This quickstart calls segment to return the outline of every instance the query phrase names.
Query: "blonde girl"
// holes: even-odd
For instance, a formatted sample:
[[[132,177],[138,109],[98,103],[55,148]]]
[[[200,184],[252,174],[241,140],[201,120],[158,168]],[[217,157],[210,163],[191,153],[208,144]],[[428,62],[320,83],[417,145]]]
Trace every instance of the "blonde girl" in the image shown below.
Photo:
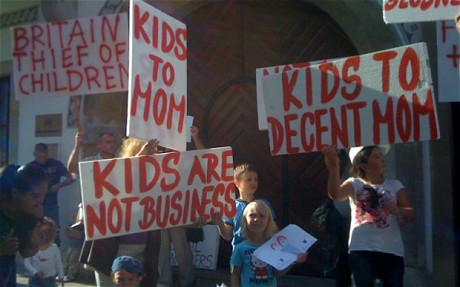
[[[42,237],[38,252],[33,256],[24,259],[24,266],[31,275],[28,285],[30,287],[56,287],[58,282],[63,282],[64,272],[59,247],[54,242],[57,236],[58,229],[56,223],[51,218],[45,217],[40,227]]]
[[[236,245],[231,258],[231,264],[234,265],[231,276],[231,287],[242,286],[277,286],[277,277],[287,272],[293,265],[279,272],[271,266],[257,259],[253,254],[255,250],[273,236],[279,230],[272,216],[271,208],[262,200],[256,200],[249,203],[244,210],[241,224],[242,234],[245,239],[240,243]],[[304,253],[298,256],[297,262],[304,262],[308,254]]]

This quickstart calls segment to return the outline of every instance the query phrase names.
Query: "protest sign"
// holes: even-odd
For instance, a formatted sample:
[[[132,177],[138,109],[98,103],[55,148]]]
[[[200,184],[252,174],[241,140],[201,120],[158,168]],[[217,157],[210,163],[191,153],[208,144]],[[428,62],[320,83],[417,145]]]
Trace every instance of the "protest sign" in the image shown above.
[[[254,255],[258,259],[272,266],[278,270],[284,270],[291,264],[296,261],[298,255],[307,251],[307,250],[318,240],[295,224],[290,224],[277,233],[268,241],[254,251]]]
[[[262,86],[266,110],[271,152],[274,155],[319,151],[325,144],[332,144],[340,148],[344,147],[429,140],[439,139],[439,129],[426,46],[423,42],[416,44],[359,56],[348,57],[308,67],[262,77]]]
[[[204,240],[199,242],[189,242],[190,248],[192,252],[193,256],[193,266],[197,269],[216,270],[217,266],[218,253],[219,249],[220,235],[216,225],[207,225],[202,228],[204,235]],[[178,265],[174,248],[172,245],[170,256],[171,254],[171,265],[176,266]]]
[[[437,45],[438,90],[438,98],[440,102],[459,102],[460,100],[460,35],[456,29],[456,23],[451,20],[449,21],[440,21],[436,23]]]
[[[14,83],[16,98],[21,99],[29,97],[62,96],[103,93],[128,90],[128,22],[127,13],[96,17],[20,26],[11,28],[12,38],[12,52]]]
[[[219,212],[225,217],[233,218],[235,214],[235,187],[233,181],[233,155],[230,147],[223,147],[210,149],[168,153],[156,155],[85,162],[80,163],[80,178],[82,189],[82,200],[84,213],[86,240],[96,239],[190,224],[197,221],[199,216],[209,222],[214,213]]]
[[[384,22],[387,23],[421,22],[426,21],[449,20],[454,19],[455,15],[459,13],[460,7],[460,0],[384,0],[383,5]]]
[[[183,152],[186,148],[186,140],[187,90],[187,30],[184,24],[142,1],[131,0],[130,13],[131,24],[130,28],[129,79],[128,120],[127,135],[137,138],[147,140],[151,138],[160,139],[160,145]]]
[[[321,63],[333,61],[336,59],[330,59],[328,60],[324,60],[308,62],[297,63],[275,66],[269,67],[265,67],[256,69],[257,108],[258,116],[259,130],[266,130],[268,129],[267,125],[264,98],[262,87],[262,77],[265,76],[289,71],[295,69],[304,68]]]
[[[265,109],[264,96],[262,92],[262,76],[265,76],[277,73],[286,72],[294,69],[311,66],[313,64],[309,62],[304,63],[295,64],[289,65],[291,64],[277,66],[260,68],[256,69],[256,79],[257,101],[257,106],[258,118],[259,130],[268,130],[266,119],[266,113]]]

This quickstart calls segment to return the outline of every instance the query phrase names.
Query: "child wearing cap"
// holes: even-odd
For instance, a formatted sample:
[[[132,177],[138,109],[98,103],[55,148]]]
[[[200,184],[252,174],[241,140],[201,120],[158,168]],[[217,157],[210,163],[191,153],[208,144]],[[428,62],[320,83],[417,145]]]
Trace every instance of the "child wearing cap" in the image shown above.
[[[339,160],[336,146],[325,146],[323,150],[326,165],[329,172],[327,187],[329,196],[334,200],[349,200],[351,211],[351,222],[349,240],[349,256],[351,268],[356,287],[374,286],[374,280],[378,279],[382,281],[384,286],[401,287],[404,283],[404,248],[400,230],[400,226],[415,220],[415,212],[411,205],[404,186],[399,180],[385,178],[386,164],[384,156],[389,149],[381,146],[354,147],[350,149],[349,154],[352,164],[351,177],[340,184]]]
[[[113,262],[111,271],[111,275],[113,283],[118,287],[135,287],[139,284],[143,277],[143,269],[142,265],[138,260],[133,257],[129,256],[118,256]]]

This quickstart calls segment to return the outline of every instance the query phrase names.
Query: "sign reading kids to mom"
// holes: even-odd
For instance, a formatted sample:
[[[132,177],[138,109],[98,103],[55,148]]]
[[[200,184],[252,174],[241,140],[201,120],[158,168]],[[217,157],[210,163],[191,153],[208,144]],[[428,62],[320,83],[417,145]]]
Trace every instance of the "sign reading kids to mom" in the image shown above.
[[[12,52],[14,83],[16,98],[20,99],[30,97],[59,95],[63,96],[83,94],[94,94],[127,90],[128,76],[128,22],[127,13],[54,22],[13,27],[11,31],[12,35]]]
[[[180,152],[175,152],[146,156],[105,160],[79,163],[80,169],[86,240],[91,240],[177,226],[187,225],[197,221],[200,217],[208,222],[217,211],[221,213],[223,217],[230,218],[235,217],[235,187],[233,181],[233,156],[231,147],[218,148]]]
[[[420,43],[368,54],[339,59],[285,72],[262,77],[262,87],[265,104],[271,152],[274,155],[320,151],[325,144],[335,145],[339,148],[354,146],[402,143],[406,142],[438,139],[439,135],[437,115],[428,61],[426,44]]]
[[[186,73],[187,67],[187,30],[184,24],[142,1],[131,0],[130,4],[130,46],[129,67],[130,75],[129,79],[128,120],[127,135],[146,140],[153,138],[161,139],[160,145],[179,151],[186,151],[186,128],[185,121],[187,113],[187,77]]]

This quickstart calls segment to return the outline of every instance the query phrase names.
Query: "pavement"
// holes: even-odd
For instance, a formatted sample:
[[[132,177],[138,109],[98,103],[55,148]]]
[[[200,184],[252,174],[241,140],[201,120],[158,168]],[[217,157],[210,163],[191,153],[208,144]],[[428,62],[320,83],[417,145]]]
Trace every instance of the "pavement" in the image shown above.
[[[230,286],[230,273],[229,268],[218,268],[215,270],[195,269],[195,275],[196,279],[193,287],[203,287]],[[278,279],[278,287],[328,287],[335,286],[335,280],[329,278],[289,275],[285,275]],[[64,283],[65,287],[97,286],[94,279],[94,273],[82,268],[80,271],[80,275],[78,279],[74,281]],[[29,277],[21,259],[20,256],[16,256],[17,260],[17,287],[27,287]],[[178,278],[178,272],[177,267],[173,267],[174,281],[173,287],[179,287]],[[102,286],[105,287],[113,287],[113,285],[109,286]]]
[[[227,268],[215,270],[204,270],[196,269],[196,281],[193,287],[213,287],[220,286],[223,282],[226,286],[230,286],[229,280],[230,274]],[[335,286],[335,281],[332,279],[312,277],[285,275],[279,279],[278,287],[328,287]],[[70,282],[66,282],[63,286],[68,287],[97,286],[93,280],[78,280]],[[27,275],[17,275],[17,287],[27,287],[28,278]],[[177,270],[174,270],[176,283],[170,287],[175,287],[179,286],[177,282]],[[107,287],[113,287],[112,285]]]

